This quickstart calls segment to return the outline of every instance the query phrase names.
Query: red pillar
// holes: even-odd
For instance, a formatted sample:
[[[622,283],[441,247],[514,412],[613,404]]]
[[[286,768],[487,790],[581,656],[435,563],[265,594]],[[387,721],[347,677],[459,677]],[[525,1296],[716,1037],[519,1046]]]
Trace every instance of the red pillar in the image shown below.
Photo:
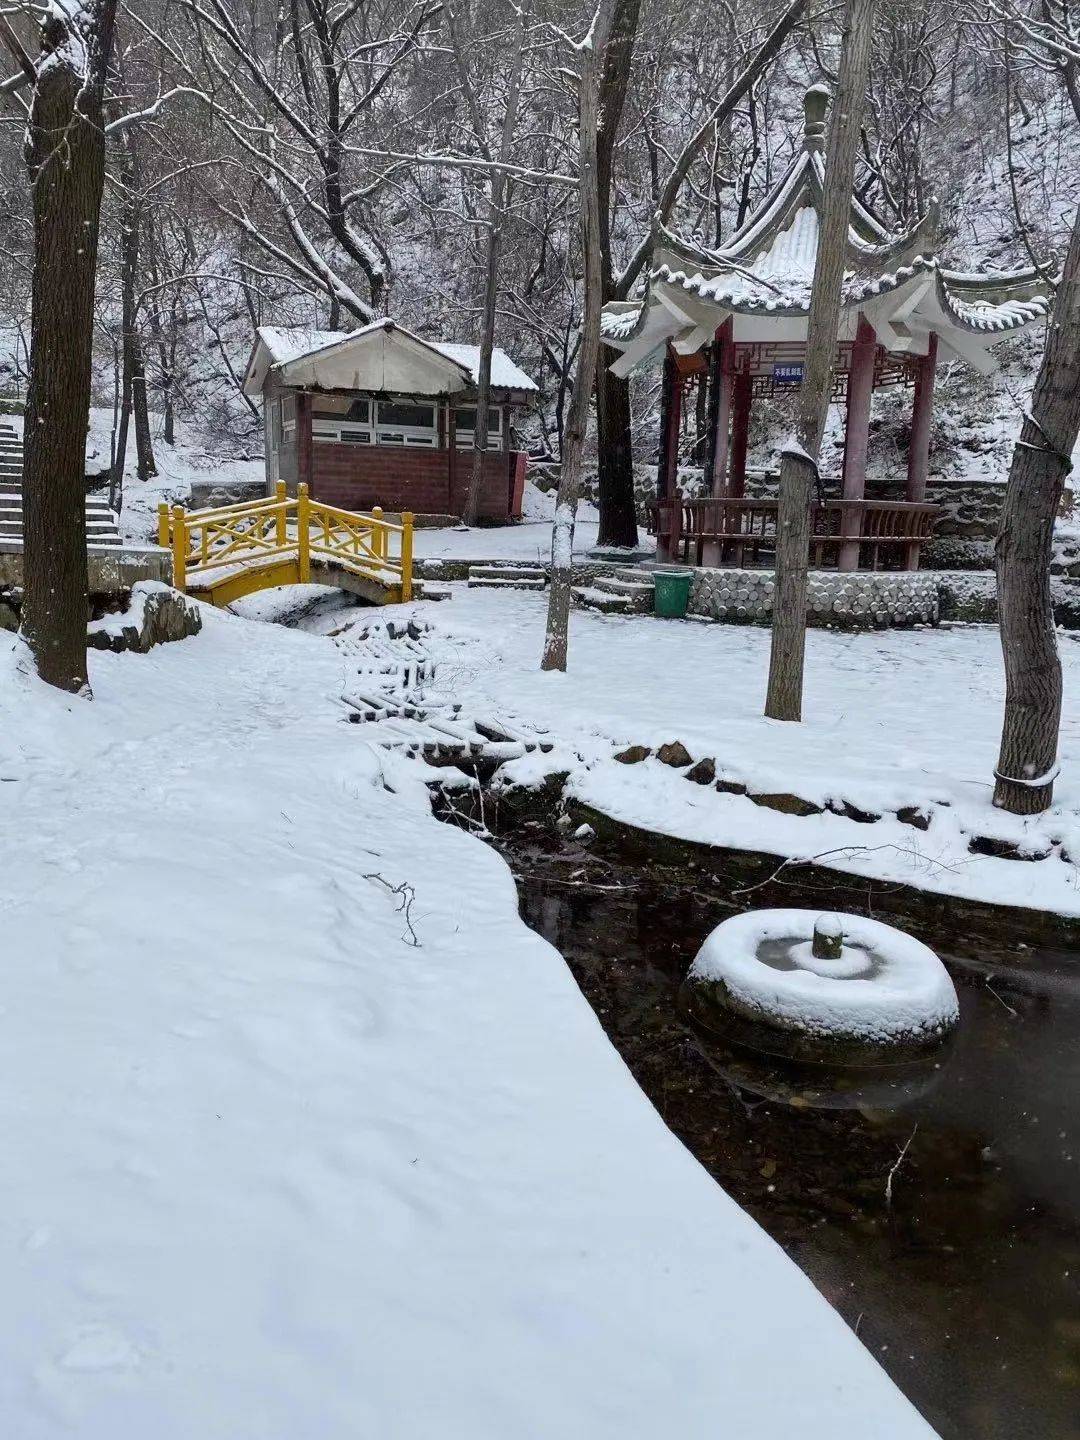
[[[752,376],[748,373],[735,376],[733,391],[733,418],[728,493],[734,498],[742,498],[745,493],[746,468],[752,399]]]
[[[926,356],[920,359],[914,390],[906,494],[908,502],[920,502],[925,500],[928,480],[930,443],[938,345],[938,336],[932,331],[928,337],[928,350]],[[918,569],[919,545],[908,546],[905,563],[907,570]]]
[[[307,392],[297,391],[296,399],[297,481],[307,484],[311,497],[315,498],[316,490],[313,459],[312,418],[312,396]]]
[[[842,499],[859,500],[864,498],[868,450],[869,428],[876,348],[876,334],[868,321],[860,313],[855,342],[852,349],[847,395]],[[840,547],[838,569],[851,572],[858,568],[859,548],[858,541],[850,541]],[[854,521],[846,519],[844,529],[850,532],[854,530]]]
[[[937,334],[931,333],[928,338],[928,354],[920,359],[914,390],[906,495],[907,501],[921,501],[925,499],[928,476],[930,442],[938,341]]]

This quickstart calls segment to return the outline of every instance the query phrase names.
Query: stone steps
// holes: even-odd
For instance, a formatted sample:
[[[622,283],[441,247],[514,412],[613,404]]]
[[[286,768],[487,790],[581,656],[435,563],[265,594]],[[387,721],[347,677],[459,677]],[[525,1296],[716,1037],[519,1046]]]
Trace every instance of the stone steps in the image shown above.
[[[589,586],[581,587],[582,597],[580,602],[586,607],[601,610],[605,613],[631,613],[644,614],[652,612],[655,604],[655,580],[645,572],[635,571],[626,574],[597,576]],[[623,601],[618,606],[610,603],[614,600]],[[600,596],[608,596],[609,600],[600,600]]]
[[[467,583],[470,588],[515,589],[530,591],[540,591],[547,587],[547,575],[542,567],[527,565],[509,565],[503,566],[478,564],[470,566]]]
[[[467,582],[469,588],[487,588],[499,590],[515,590],[540,592],[546,588],[546,578],[542,579],[521,578],[517,579],[499,579],[492,577],[474,577],[470,575]]]
[[[0,542],[22,544],[23,533],[22,492],[22,451],[21,440],[12,438],[11,432],[0,431]],[[91,547],[117,549],[123,545],[116,518],[105,500],[99,496],[87,496],[85,501],[87,542]]]
[[[413,595],[415,599],[434,601],[443,601],[452,598],[452,591],[448,585],[432,581],[419,579],[414,581],[413,588]]]
[[[579,607],[589,609],[606,614],[634,614],[634,603],[628,595],[615,593],[600,588],[596,585],[573,587],[572,593],[574,600]]]

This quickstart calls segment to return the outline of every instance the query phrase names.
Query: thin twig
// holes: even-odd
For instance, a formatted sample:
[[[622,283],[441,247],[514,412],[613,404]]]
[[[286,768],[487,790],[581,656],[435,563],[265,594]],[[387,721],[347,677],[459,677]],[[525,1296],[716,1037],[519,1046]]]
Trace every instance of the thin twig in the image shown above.
[[[893,1182],[895,1176],[899,1169],[918,1130],[918,1123],[916,1122],[911,1134],[900,1151],[896,1160],[890,1170],[887,1179],[885,1189],[885,1198],[887,1206],[891,1207]]]
[[[394,886],[377,872],[364,874],[362,878],[380,883],[392,894],[399,898],[397,909],[404,917],[406,929],[401,938],[415,948],[419,948],[421,944],[411,920],[411,910],[416,894],[414,887],[406,881]]]

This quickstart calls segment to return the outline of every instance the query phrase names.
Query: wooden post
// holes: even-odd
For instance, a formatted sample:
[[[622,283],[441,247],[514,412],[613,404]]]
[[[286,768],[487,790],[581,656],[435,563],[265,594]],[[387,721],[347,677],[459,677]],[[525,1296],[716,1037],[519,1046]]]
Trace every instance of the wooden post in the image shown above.
[[[401,583],[402,601],[407,603],[412,597],[413,533],[414,514],[404,511],[402,519],[401,558],[401,569],[402,579]]]
[[[185,512],[182,506],[174,505],[172,513],[173,586],[183,592],[186,588],[186,565],[187,537]]]
[[[446,442],[448,450],[447,459],[447,499],[446,514],[451,515],[458,513],[455,509],[455,495],[457,468],[456,411],[453,402],[448,402],[446,414]]]
[[[914,390],[906,492],[908,502],[923,502],[926,497],[938,344],[938,335],[932,331],[928,337],[928,350],[926,356],[920,358]],[[918,569],[920,545],[907,546],[905,568],[911,570]]]
[[[277,480],[275,488],[276,499],[279,507],[276,514],[276,528],[275,537],[278,548],[282,549],[286,548],[288,542],[287,531],[287,494],[286,485],[283,480]]]
[[[314,494],[314,454],[312,430],[312,407],[310,394],[298,390],[295,397],[295,412],[297,459],[297,480],[308,485],[309,494]]]
[[[158,508],[158,545],[163,548],[168,548],[170,543],[169,534],[170,523],[169,508],[166,502],[160,502]]]
[[[833,914],[821,914],[815,922],[812,941],[812,955],[819,959],[841,959],[843,952],[843,928],[840,916]]]
[[[310,583],[310,504],[308,483],[300,482],[297,488],[297,546],[299,583],[303,584]]]
[[[376,505],[372,509],[372,517],[375,523],[372,528],[373,548],[377,557],[384,560],[387,556],[388,550],[388,539],[387,532],[384,526],[384,512],[382,507]]]
[[[847,395],[842,496],[843,500],[859,500],[864,499],[869,439],[869,426],[873,388],[876,335],[870,323],[860,313],[855,341],[852,350]],[[839,549],[838,570],[853,571],[858,569],[860,547],[857,541],[847,541]],[[841,530],[851,533],[860,522],[851,519],[845,510]]]

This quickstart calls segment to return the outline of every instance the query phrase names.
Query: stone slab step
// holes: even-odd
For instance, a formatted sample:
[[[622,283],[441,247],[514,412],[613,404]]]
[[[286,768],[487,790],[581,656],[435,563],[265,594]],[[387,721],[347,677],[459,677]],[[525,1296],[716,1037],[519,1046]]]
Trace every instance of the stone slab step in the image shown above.
[[[624,594],[631,598],[642,596],[653,596],[655,592],[655,582],[651,580],[630,580],[619,577],[601,575],[595,578],[592,584],[593,588],[601,589],[613,594]]]
[[[628,596],[615,594],[592,586],[573,587],[572,595],[580,607],[594,610],[606,614],[633,614],[633,604]]]
[[[493,576],[475,576],[470,574],[467,584],[469,588],[512,589],[530,591],[543,591],[546,587],[546,577],[533,578],[529,577],[511,578],[497,578]]]
[[[413,586],[414,597],[423,600],[442,601],[451,599],[453,592],[448,585],[426,580],[416,580]]]
[[[538,579],[546,582],[546,572],[542,567],[527,565],[471,565],[469,571],[469,576],[479,578],[502,579],[512,578],[517,579]]]

